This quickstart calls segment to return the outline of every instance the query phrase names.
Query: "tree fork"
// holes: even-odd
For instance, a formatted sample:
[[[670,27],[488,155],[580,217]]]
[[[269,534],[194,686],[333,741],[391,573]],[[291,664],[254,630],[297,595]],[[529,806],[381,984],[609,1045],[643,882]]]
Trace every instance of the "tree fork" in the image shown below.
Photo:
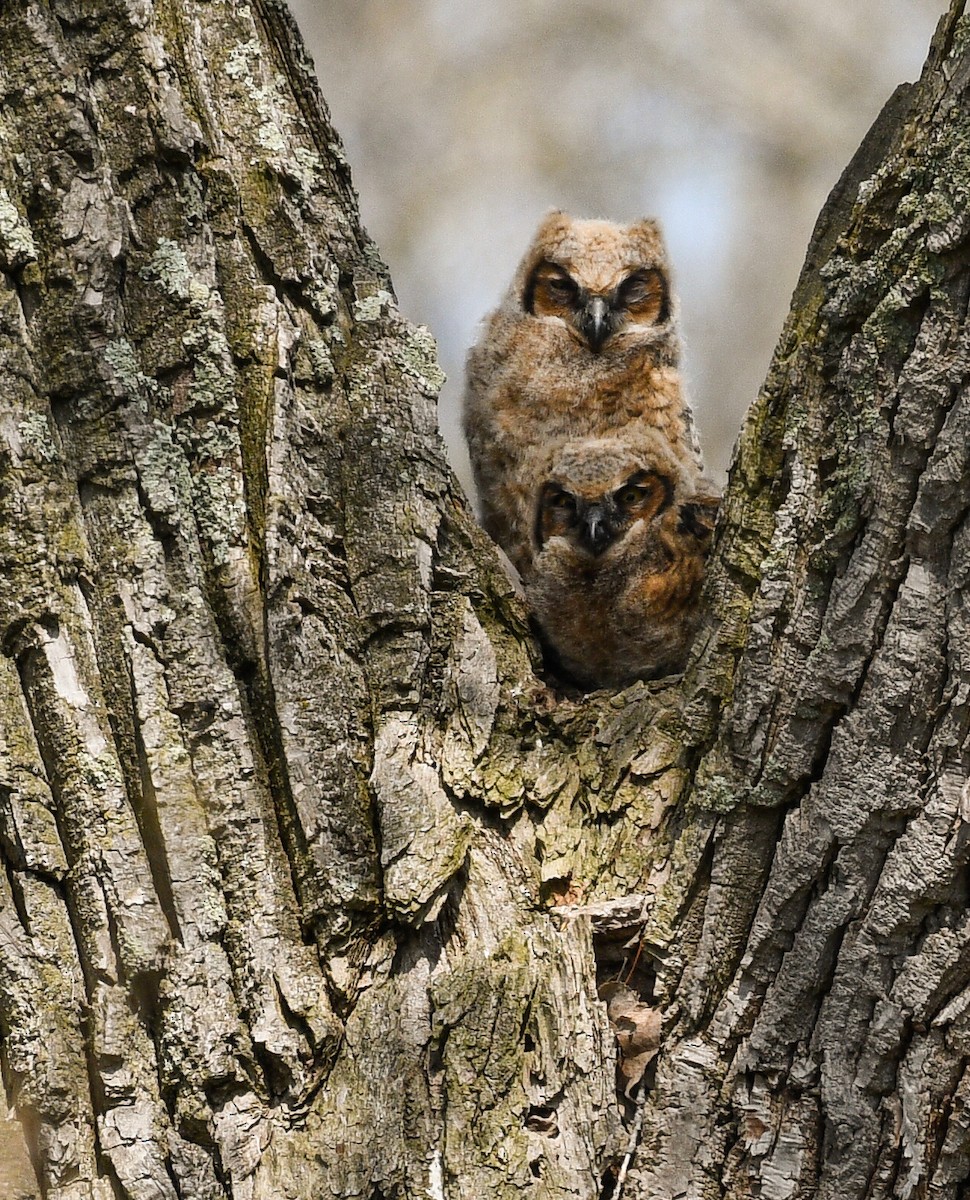
[[[957,1196],[968,1168],[963,1065],[967,974],[964,810],[968,793],[966,619],[968,453],[966,140],[967,19],[957,3],[942,21],[920,84],[896,96],[824,211],[770,376],[742,434],[711,571],[712,618],[685,679],[569,699],[544,682],[524,614],[445,466],[433,405],[440,378],[430,336],[400,319],[386,271],[362,228],[340,146],[284,5],[59,0],[0,11],[3,161],[0,165],[0,404],[0,1066],[17,1122],[1,1125],[0,1184],[22,1197],[239,1198],[610,1195],[633,1118],[644,1128],[622,1195]],[[663,1006],[662,1050],[639,1116],[617,1095],[614,1037],[597,994],[594,943],[602,977],[624,972],[642,1001]]]

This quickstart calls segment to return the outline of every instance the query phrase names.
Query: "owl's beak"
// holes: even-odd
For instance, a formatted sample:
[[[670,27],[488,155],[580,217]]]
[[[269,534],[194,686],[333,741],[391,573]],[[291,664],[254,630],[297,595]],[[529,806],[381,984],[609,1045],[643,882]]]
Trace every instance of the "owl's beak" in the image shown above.
[[[595,352],[599,351],[604,343],[613,331],[611,314],[606,300],[600,296],[595,296],[590,298],[581,312],[578,323],[580,330],[591,349]]]
[[[612,539],[612,532],[606,514],[602,505],[595,504],[589,506],[583,514],[580,527],[580,539],[582,543],[594,556],[598,556],[609,544]]]

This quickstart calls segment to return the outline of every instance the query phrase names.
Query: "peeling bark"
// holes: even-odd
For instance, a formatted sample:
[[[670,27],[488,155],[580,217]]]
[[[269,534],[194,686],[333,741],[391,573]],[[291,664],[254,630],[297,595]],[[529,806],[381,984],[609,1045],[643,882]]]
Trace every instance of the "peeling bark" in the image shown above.
[[[446,469],[434,413],[439,375],[429,334],[401,320],[386,271],[360,225],[346,164],[283,4],[55,0],[0,9],[0,268],[0,1068],[11,1117],[0,1124],[0,1183],[10,1195],[68,1200],[302,1200],[306,1197],[612,1196],[634,1125],[644,1123],[623,1196],[960,1196],[970,1151],[965,1114],[967,705],[968,438],[966,120],[970,22],[957,2],[942,23],[922,82],[893,101],[823,214],[773,369],[741,440],[709,582],[713,612],[686,678],[569,700],[543,680],[524,611]],[[620,1066],[599,983],[621,977],[631,1055]]]

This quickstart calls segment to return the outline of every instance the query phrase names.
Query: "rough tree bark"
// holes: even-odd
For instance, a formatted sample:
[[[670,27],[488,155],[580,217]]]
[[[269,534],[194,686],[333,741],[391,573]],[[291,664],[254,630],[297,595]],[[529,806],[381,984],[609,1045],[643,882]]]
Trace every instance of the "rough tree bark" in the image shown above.
[[[11,1116],[0,1124],[0,1182],[5,1196],[147,1200],[612,1196],[632,1127],[642,1135],[623,1196],[970,1196],[970,920],[967,915],[970,400],[968,393],[970,19],[957,1],[942,21],[921,83],[897,93],[823,213],[772,371],[741,438],[711,575],[712,618],[685,679],[571,700],[544,683],[524,614],[447,471],[434,420],[437,373],[430,336],[400,319],[385,270],[360,225],[345,163],[285,8],[275,0],[11,0],[0,8],[0,379],[0,1062]],[[617,1094],[615,1039],[596,985],[616,976],[664,1017],[662,1050],[636,1103]]]

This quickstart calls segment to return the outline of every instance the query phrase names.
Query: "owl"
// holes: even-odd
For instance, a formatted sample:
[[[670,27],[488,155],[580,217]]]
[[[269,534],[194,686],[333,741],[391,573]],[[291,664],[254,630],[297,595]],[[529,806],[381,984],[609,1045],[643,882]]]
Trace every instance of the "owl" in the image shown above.
[[[485,527],[525,577],[531,562],[531,513],[537,476],[547,468],[549,454],[565,440],[605,437],[626,427],[655,429],[668,441],[677,459],[700,478],[702,465],[689,406],[678,369],[680,345],[666,256],[657,224],[646,219],[625,227],[604,220],[578,220],[556,210],[544,218],[501,306],[485,319],[480,339],[468,355],[463,422]]]
[[[585,688],[625,686],[637,678],[652,678],[682,670],[701,615],[699,597],[718,501],[712,485],[684,467],[658,431],[638,430],[635,436],[575,440],[564,445],[534,494],[533,567],[526,583],[526,597],[560,671]]]

